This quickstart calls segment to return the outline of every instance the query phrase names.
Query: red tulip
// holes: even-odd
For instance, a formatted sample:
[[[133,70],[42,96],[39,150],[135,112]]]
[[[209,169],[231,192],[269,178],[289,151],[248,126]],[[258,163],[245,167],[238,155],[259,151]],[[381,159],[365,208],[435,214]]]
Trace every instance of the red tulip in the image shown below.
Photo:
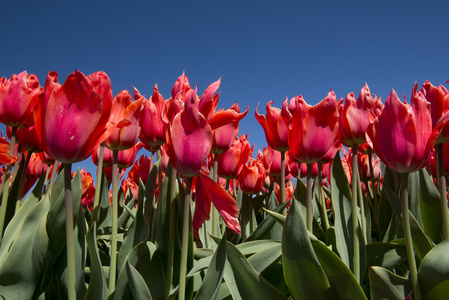
[[[35,152],[35,153],[44,151],[43,150],[43,149],[38,138],[38,136],[34,125],[31,126],[26,128],[19,128],[17,131],[17,136],[18,142],[23,149],[30,152]]]
[[[200,175],[196,181],[195,194],[196,199],[195,202],[195,210],[192,223],[193,231],[196,238],[199,239],[199,229],[205,220],[209,220],[210,215],[211,201],[221,215],[227,226],[234,231],[239,234],[241,233],[240,225],[238,220],[239,208],[234,198],[221,186],[206,175],[200,173]]]
[[[439,134],[444,123],[440,123],[432,132],[432,124],[430,108],[430,103],[428,103],[421,92],[416,92],[416,84],[412,94],[411,104],[402,103],[393,89],[385,104],[385,108],[380,116],[375,119],[373,123],[368,126],[367,133],[367,138],[368,142],[380,159],[391,169],[397,172],[406,173],[410,173],[418,170],[424,167],[429,163],[431,156],[431,150]]]
[[[132,147],[128,149],[118,151],[117,164],[118,162],[118,168],[127,168],[131,166],[134,162],[138,152],[143,146],[142,142],[139,142]],[[107,168],[112,166],[113,162],[113,151],[107,148],[104,148],[103,161],[103,167]],[[98,146],[92,154],[92,160],[95,165],[98,165],[99,154],[100,150],[100,146]]]
[[[17,161],[19,159],[11,154],[11,146],[9,141],[7,141],[5,137],[0,137],[0,163],[9,165]]]
[[[427,101],[431,102],[431,110],[432,128],[435,128],[438,124],[443,115],[449,112],[449,95],[443,86],[437,87],[433,86],[428,80],[423,85],[420,91],[423,93]],[[449,125],[445,125],[440,135],[437,139],[435,143],[445,143],[449,141]]]
[[[212,147],[212,129],[209,123],[213,118],[212,98],[221,81],[217,81],[209,86],[203,94],[198,102],[197,89],[191,91],[187,94],[184,109],[176,114],[169,126],[167,137],[168,137],[168,154],[173,167],[181,174],[187,177],[191,177],[196,176],[199,172]]]
[[[288,100],[285,100],[283,105],[282,112],[280,109],[271,107],[272,101],[268,102],[266,109],[267,113],[266,116],[258,114],[258,106],[257,106],[255,114],[257,120],[260,124],[264,130],[267,142],[269,146],[276,150],[281,151],[285,151],[289,149],[288,136],[288,127],[289,125],[287,119],[289,114],[287,106],[288,104]]]
[[[248,164],[245,164],[238,178],[239,185],[241,189],[244,193],[251,194],[256,194],[260,192],[262,188],[264,182],[265,176],[265,170],[262,162],[259,158],[256,160],[250,157]]]
[[[149,175],[151,162],[149,157],[145,156],[147,155],[143,155],[141,156],[140,156],[139,160],[135,162],[128,174],[128,177],[132,178],[134,182],[139,183],[140,179],[145,185],[146,183]]]
[[[233,179],[237,178],[248,159],[254,148],[254,146],[250,148],[250,144],[247,140],[247,136],[243,135],[239,138],[241,139],[236,139],[230,148],[226,152],[219,154],[218,159],[218,165],[217,172],[219,176],[228,179]]]
[[[142,97],[133,103],[131,96],[126,89],[115,96],[112,101],[112,109],[110,118],[110,122],[116,125],[115,129],[107,139],[102,143],[111,150],[124,150],[133,147],[137,142],[139,131],[139,119],[143,106],[143,102],[144,98]]]
[[[374,119],[374,113],[370,110],[373,110],[375,102],[370,93],[369,87],[366,83],[361,91],[357,100],[354,99],[354,92],[347,95],[344,107],[340,107],[339,126],[339,134],[341,141],[345,146],[350,147],[363,144],[366,140],[365,133],[370,121]]]
[[[159,93],[157,86],[156,84],[153,90],[153,94],[148,100],[144,100],[144,108],[140,116],[139,125],[141,129],[139,137],[142,143],[146,146],[157,147],[166,143],[166,138],[167,126],[162,120],[162,114],[164,107],[165,102],[163,98]],[[134,98],[140,96],[140,93],[134,88]]]
[[[338,116],[336,96],[332,90],[328,93],[327,97],[315,106],[310,106],[301,98],[296,98],[296,109],[294,110],[288,136],[291,154],[298,160],[305,163],[311,163],[316,162],[323,158],[334,143],[338,132]]]
[[[212,128],[225,120],[229,120],[230,122],[213,130],[213,143],[212,147],[211,152],[219,154],[224,152],[228,150],[234,142],[238,135],[239,125],[239,121],[248,113],[249,106],[246,111],[240,114],[240,109],[236,101],[227,111],[223,109],[216,112],[213,119],[211,123]]]
[[[39,84],[37,76],[33,74],[30,75],[25,71],[17,75],[13,75],[6,83],[3,77],[0,81],[0,122],[8,126],[20,128],[25,128],[33,125],[33,111],[39,97],[42,93],[43,89]]]
[[[46,152],[56,159],[64,163],[71,163],[81,161],[88,157],[95,147],[105,140],[110,133],[106,127],[111,112],[112,92],[110,80],[104,72],[96,72],[87,77],[77,70],[68,76],[62,87],[57,81],[57,73],[53,71],[48,74],[44,91],[44,96],[40,98],[34,115],[36,130],[41,144]]]
[[[264,147],[263,150],[262,159],[264,166],[265,170],[267,170],[270,176],[279,177],[281,176],[281,152],[278,151],[268,146],[268,148]],[[288,165],[289,164],[285,164],[285,174],[287,175],[289,174]]]
[[[50,173],[54,165],[49,165],[43,160],[44,152],[40,152],[38,153],[32,153],[29,164],[28,165],[27,173],[27,177],[39,178],[43,171],[45,173],[50,166]]]
[[[88,172],[83,168],[80,172],[80,176],[81,180],[82,188],[81,202],[84,208],[85,207],[89,207],[91,210],[94,202],[95,192],[95,187],[91,174]],[[72,172],[72,178],[75,174],[75,172]]]

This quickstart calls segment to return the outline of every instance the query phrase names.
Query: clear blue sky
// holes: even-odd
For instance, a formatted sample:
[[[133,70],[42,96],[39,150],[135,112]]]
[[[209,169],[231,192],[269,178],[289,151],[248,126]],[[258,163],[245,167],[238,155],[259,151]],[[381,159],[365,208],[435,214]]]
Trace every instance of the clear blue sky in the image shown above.
[[[399,95],[405,93],[408,99],[415,80],[420,84],[429,79],[435,86],[449,80],[449,1],[303,1],[176,1],[10,1],[0,0],[0,76],[9,77],[24,70],[36,74],[43,86],[48,71],[54,70],[59,73],[60,84],[75,68],[86,74],[101,70],[105,71],[111,79],[114,95],[124,89],[132,90],[132,85],[149,97],[156,82],[164,99],[170,98],[171,87],[184,70],[192,86],[198,83],[200,94],[211,83],[221,77],[219,108],[229,108],[236,100],[243,110],[249,105],[251,111],[240,123],[240,134],[249,133],[249,141],[259,149],[266,145],[264,134],[253,113],[260,101],[259,112],[264,113],[267,101],[276,101],[272,106],[280,107],[286,96],[290,98],[302,94],[309,104],[316,104],[333,88],[338,98],[344,97],[350,92],[358,93],[366,81],[372,91],[385,100],[393,87]],[[94,176],[95,172],[90,160],[84,164]]]

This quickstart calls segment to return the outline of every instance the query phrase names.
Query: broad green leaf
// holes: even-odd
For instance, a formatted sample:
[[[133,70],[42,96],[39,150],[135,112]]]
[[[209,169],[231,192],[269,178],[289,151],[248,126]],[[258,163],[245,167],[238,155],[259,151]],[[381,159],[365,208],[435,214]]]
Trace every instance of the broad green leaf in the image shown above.
[[[201,285],[194,299],[198,299],[199,300],[203,299],[205,300],[216,299],[219,291],[222,280],[227,256],[226,253],[226,235],[224,235],[213,256],[211,260],[205,276]]]
[[[278,263],[281,259],[282,255],[282,243],[277,243],[277,244],[259,251],[253,255],[248,258],[249,262],[257,272],[261,273],[267,269]]]
[[[108,292],[107,285],[98,252],[96,237],[96,223],[94,222],[92,226],[88,231],[86,235],[86,242],[90,256],[91,270],[89,285],[86,293],[85,300],[97,300],[107,299]]]
[[[438,190],[426,170],[423,169],[419,171],[419,203],[420,209],[423,228],[427,236],[436,244],[438,244],[444,239],[440,201],[440,194]]]
[[[138,300],[151,300],[153,299],[144,280],[138,271],[127,261],[126,266],[126,271],[130,286],[133,297],[133,299]]]
[[[355,278],[353,274],[342,260],[322,242],[312,237],[311,242],[316,255],[331,284],[330,292],[326,296],[327,299],[339,299],[344,300],[351,299],[358,300],[367,299],[362,289]],[[336,291],[338,297],[334,294]]]
[[[284,274],[286,282],[292,295],[296,299],[322,299],[325,295],[330,286],[325,273],[320,264],[316,256],[311,244],[308,232],[298,206],[295,199],[293,200],[284,225],[282,245],[282,259],[284,267]]]
[[[447,299],[449,292],[449,240],[445,240],[439,244],[429,252],[427,254],[422,261],[422,262],[418,271],[418,276],[423,299],[440,300]]]
[[[227,242],[227,255],[229,264],[232,269],[233,276],[235,281],[234,282],[237,287],[239,295],[243,299],[287,299],[283,294],[264,279],[251,265],[241,252],[231,243]],[[226,276],[225,279],[229,285]]]
[[[367,259],[369,267],[374,266],[379,266],[385,268],[390,268],[395,266],[406,260],[407,260],[407,255],[405,245],[404,243],[390,242],[375,242],[367,245]]]
[[[394,191],[394,183],[392,171],[388,168],[385,168],[385,174],[384,178],[382,191],[379,200],[378,210],[377,214],[378,230],[379,240],[389,241],[388,236],[386,236],[393,214],[394,215],[390,204],[389,203],[386,190],[386,186],[390,188],[390,190]]]
[[[40,240],[35,238],[41,236],[40,229],[40,224],[45,223],[45,219],[50,205],[48,197],[44,197],[41,201],[34,205],[33,209],[26,215],[15,237],[13,242],[3,255],[0,265],[0,295],[7,299],[32,299],[39,284],[44,265],[45,254],[40,251],[33,253],[34,243],[44,243],[48,244],[48,239]]]
[[[109,235],[112,225],[112,210],[109,195],[108,183],[107,182],[106,176],[103,171],[102,174],[101,187],[96,188],[101,188],[100,192],[99,207],[98,206],[97,225],[98,223],[97,229],[100,233],[108,230],[105,228],[109,228]]]
[[[236,245],[236,246],[243,255],[250,255],[260,251],[264,250],[273,246],[280,245],[280,241],[268,240],[255,240],[257,241],[244,242],[240,244]]]
[[[267,215],[264,219],[245,241],[246,242],[247,242],[255,240],[259,240],[269,238],[272,233],[270,232],[276,224],[276,220],[271,215]],[[288,204],[288,200],[287,202],[278,206],[273,210],[272,211],[276,213],[280,214],[283,210]],[[281,231],[283,226],[279,224]]]
[[[412,290],[412,285],[411,281],[403,277],[397,275],[388,270],[381,267],[371,267],[369,271],[370,289],[371,295],[371,299],[376,300],[382,300],[386,299],[391,300],[403,300],[409,295]]]
[[[352,198],[348,182],[339,156],[337,152],[332,165],[331,176],[331,183],[332,203],[334,210],[334,226],[336,241],[336,246],[339,254],[344,263],[352,270],[354,270],[354,263],[353,259],[354,253],[354,242],[352,220],[351,198]],[[357,230],[358,240],[359,240],[360,268],[360,276],[362,279],[366,268],[366,247],[361,230]],[[360,220],[360,210],[357,208],[358,222],[358,228],[361,229]]]

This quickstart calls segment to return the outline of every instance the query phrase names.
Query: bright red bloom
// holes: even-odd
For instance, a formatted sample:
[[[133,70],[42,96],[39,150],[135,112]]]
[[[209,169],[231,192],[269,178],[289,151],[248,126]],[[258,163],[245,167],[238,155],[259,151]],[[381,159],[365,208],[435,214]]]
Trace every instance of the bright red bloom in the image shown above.
[[[198,100],[196,89],[189,92],[186,99],[184,109],[176,114],[169,126],[167,137],[168,147],[168,154],[173,167],[181,174],[187,177],[191,177],[196,176],[199,172],[212,147],[212,129],[209,123],[213,118],[212,98],[220,83],[221,82],[217,81],[209,86],[203,94],[200,100]]]
[[[106,127],[110,116],[112,99],[112,90],[109,78],[104,72],[96,72],[87,77],[77,70],[69,75],[62,86],[57,81],[58,74],[53,71],[48,74],[43,95],[39,100],[34,115],[36,130],[43,149],[54,158],[64,163],[71,163],[81,161],[88,157],[96,146],[105,140],[110,134]]]
[[[83,207],[89,207],[91,210],[94,202],[95,192],[95,186],[91,174],[88,172],[83,168],[80,172],[80,175],[82,187],[81,204],[82,202]],[[72,172],[72,178],[77,173],[73,172]]]
[[[11,146],[9,141],[4,137],[0,137],[0,163],[8,165],[14,163],[19,159],[11,154]]]
[[[285,100],[283,106],[282,111],[278,108],[271,107],[272,101],[268,102],[266,109],[266,116],[258,114],[258,105],[255,112],[256,119],[262,127],[265,133],[266,139],[269,146],[279,151],[285,151],[289,149],[288,136],[288,127],[289,125],[287,119],[290,114],[288,111],[288,100]]]
[[[287,202],[292,198],[294,191],[293,183],[290,181],[288,181],[285,186],[286,198],[286,202]],[[276,183],[275,191],[278,203],[280,203],[280,186],[277,184]]]
[[[167,126],[162,120],[162,114],[164,107],[165,102],[163,98],[160,94],[156,84],[153,90],[153,94],[148,100],[144,100],[144,108],[140,116],[139,125],[141,129],[139,137],[141,142],[146,145],[144,146],[157,147],[166,143]],[[134,88],[134,98],[141,97],[139,92]]]
[[[4,77],[0,82],[0,122],[8,126],[20,128],[25,128],[30,126],[34,123],[33,118],[33,111],[39,97],[42,93],[43,89],[39,84],[37,76],[33,74],[30,75],[25,71],[17,75],[13,75],[8,81],[4,82]]]
[[[50,172],[52,171],[53,167],[53,165],[49,165],[45,163],[43,159],[44,155],[44,152],[41,152],[37,153],[32,153],[29,164],[28,165],[27,173],[27,177],[39,178],[42,173],[47,171],[47,170],[50,166]]]
[[[146,183],[149,175],[150,167],[151,163],[150,158],[145,155],[141,155],[143,156],[140,156],[139,160],[135,162],[128,174],[128,177],[132,178],[134,182],[139,183],[140,179],[145,185]]]
[[[339,123],[339,134],[341,141],[345,146],[350,147],[363,144],[366,140],[365,133],[370,121],[374,119],[374,113],[370,111],[373,110],[375,102],[370,93],[369,86],[366,84],[361,90],[357,101],[354,97],[354,93],[348,94],[344,106],[340,108]]]
[[[270,176],[276,177],[280,177],[281,175],[281,152],[274,149],[269,146],[267,147],[269,148],[264,147],[263,150],[262,159],[264,166],[265,170],[267,170]],[[285,165],[285,173],[287,177],[290,173],[289,168],[287,162]]]
[[[117,159],[118,167],[121,168],[127,168],[131,166],[134,162],[138,152],[144,145],[140,142],[139,142],[130,148],[125,150],[119,150]],[[107,168],[112,166],[113,162],[113,151],[105,147],[103,155],[103,167]],[[100,146],[98,146],[92,154],[92,160],[95,165],[98,165]]]
[[[239,234],[241,233],[240,225],[238,220],[239,208],[234,198],[220,185],[204,174],[200,173],[200,174],[196,181],[195,192],[195,210],[192,223],[193,231],[196,238],[199,239],[199,235],[198,230],[205,220],[209,220],[210,214],[211,202],[212,202],[222,217],[227,226],[234,231]]]
[[[228,150],[234,142],[238,135],[239,127],[239,121],[248,114],[249,106],[246,111],[240,114],[240,109],[236,101],[227,111],[223,109],[218,111],[214,114],[214,118],[211,124],[212,128],[222,122],[222,120],[230,120],[232,117],[232,122],[230,122],[213,130],[213,143],[212,147],[211,152],[220,154]]]
[[[296,109],[294,110],[288,136],[291,154],[298,160],[305,163],[311,163],[316,162],[323,158],[334,143],[338,132],[338,115],[336,98],[334,93],[331,89],[326,98],[316,105],[312,106],[308,105],[302,98],[296,98]]]
[[[143,106],[143,102],[144,98],[142,97],[136,101],[132,102],[131,96],[126,89],[115,96],[112,101],[112,109],[110,119],[109,121],[117,126],[108,138],[102,143],[111,150],[124,150],[133,147],[137,142],[139,131],[139,119]]]
[[[431,156],[431,150],[439,134],[444,123],[440,123],[433,131],[430,110],[430,103],[428,103],[421,92],[416,92],[416,83],[412,93],[411,104],[402,103],[393,89],[385,104],[385,108],[380,116],[375,119],[373,123],[368,126],[367,133],[367,141],[382,161],[391,169],[397,172],[404,173],[410,173],[421,169],[429,163]]]
[[[431,108],[432,128],[437,127],[438,123],[443,116],[445,114],[449,112],[449,95],[443,86],[437,87],[433,86],[429,81],[425,81],[420,91],[423,93],[427,101],[431,102]],[[437,139],[435,143],[445,143],[449,141],[449,126],[447,123],[442,130],[441,134]]]
[[[247,140],[247,136],[243,135],[239,138],[241,139],[236,139],[230,148],[226,152],[219,154],[218,159],[218,165],[217,172],[219,176],[228,179],[234,179],[238,177],[243,167],[247,163],[248,159],[254,148],[254,146],[250,148],[250,144]]]
[[[43,150],[37,135],[36,130],[34,125],[31,126],[26,128],[19,128],[17,131],[17,136],[18,142],[22,148],[28,151],[37,153],[38,152],[42,152]]]
[[[245,164],[238,178],[239,185],[241,189],[244,193],[251,194],[256,194],[260,192],[263,186],[264,181],[265,177],[265,170],[262,162],[259,158],[256,160],[250,157],[248,164]]]

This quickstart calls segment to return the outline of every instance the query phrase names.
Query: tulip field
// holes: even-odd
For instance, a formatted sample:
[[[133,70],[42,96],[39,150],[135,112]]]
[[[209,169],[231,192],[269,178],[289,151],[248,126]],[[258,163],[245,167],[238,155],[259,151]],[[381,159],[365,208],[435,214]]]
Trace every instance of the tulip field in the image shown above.
[[[337,97],[333,90],[316,95],[325,99],[311,107],[301,95],[277,104],[270,101],[258,107],[240,108],[237,102],[227,109],[220,109],[219,97],[220,79],[201,90],[192,87],[185,73],[175,80],[170,95],[160,95],[157,84],[148,99],[135,88],[132,92],[125,90],[113,95],[111,82],[106,73],[100,71],[87,76],[75,69],[62,84],[58,82],[58,73],[51,71],[43,83],[27,72],[0,78],[0,120],[7,128],[0,138],[1,185],[0,228],[0,299],[289,299],[447,299],[449,292],[449,216],[446,177],[449,171],[449,92],[443,85],[435,86],[428,82],[411,84],[411,96],[401,101],[394,90],[383,98],[371,93],[367,83],[359,92]],[[265,133],[266,146],[256,152],[250,132],[239,133],[239,122],[244,118],[256,118]],[[72,164],[90,160],[97,166],[97,174],[72,168]],[[147,154],[136,157],[143,147]]]

